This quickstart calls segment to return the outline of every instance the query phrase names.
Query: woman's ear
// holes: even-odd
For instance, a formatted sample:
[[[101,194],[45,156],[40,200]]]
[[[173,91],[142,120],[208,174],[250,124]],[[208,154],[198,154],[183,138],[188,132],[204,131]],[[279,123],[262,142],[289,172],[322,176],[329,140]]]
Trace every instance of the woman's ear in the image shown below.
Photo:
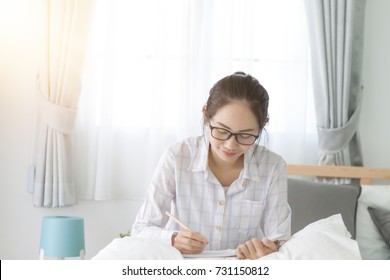
[[[205,104],[202,108],[202,112],[205,114],[207,114],[207,105]]]
[[[206,104],[202,107],[203,119],[205,124],[209,121],[208,116],[207,106]]]
[[[269,122],[269,118],[268,117],[266,118],[262,121],[263,120],[260,120],[262,127],[261,125],[260,130],[261,132],[264,128]]]

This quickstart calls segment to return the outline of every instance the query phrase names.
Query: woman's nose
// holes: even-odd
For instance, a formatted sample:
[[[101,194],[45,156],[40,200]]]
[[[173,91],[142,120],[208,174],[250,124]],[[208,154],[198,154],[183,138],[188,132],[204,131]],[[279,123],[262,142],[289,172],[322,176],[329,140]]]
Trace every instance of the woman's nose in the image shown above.
[[[232,150],[237,147],[238,144],[234,135],[232,135],[229,139],[225,140],[224,146],[229,149]]]

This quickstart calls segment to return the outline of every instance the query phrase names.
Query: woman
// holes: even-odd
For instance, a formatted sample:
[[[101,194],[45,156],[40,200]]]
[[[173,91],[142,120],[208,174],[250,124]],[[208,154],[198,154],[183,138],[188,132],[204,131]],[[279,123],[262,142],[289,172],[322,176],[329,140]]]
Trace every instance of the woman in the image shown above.
[[[241,259],[256,259],[277,250],[279,242],[287,240],[290,236],[291,213],[287,200],[287,185],[286,164],[282,158],[259,144],[260,135],[268,121],[268,93],[254,77],[241,72],[237,72],[218,81],[212,88],[203,112],[205,134],[201,136],[187,139],[170,147],[162,157],[155,173],[146,199],[137,215],[132,231],[132,235],[168,242],[183,253],[199,253],[205,250],[236,249],[237,257]],[[164,213],[170,212],[189,228],[181,228]]]

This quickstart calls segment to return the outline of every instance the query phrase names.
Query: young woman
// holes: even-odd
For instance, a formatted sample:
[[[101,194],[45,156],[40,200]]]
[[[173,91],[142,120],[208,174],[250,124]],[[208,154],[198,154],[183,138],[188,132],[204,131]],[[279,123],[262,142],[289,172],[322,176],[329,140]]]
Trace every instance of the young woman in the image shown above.
[[[159,240],[171,244],[183,253],[199,253],[205,250],[236,249],[237,257],[241,259],[253,259],[261,257],[277,250],[279,242],[287,240],[290,236],[291,213],[287,200],[287,181],[286,164],[280,156],[258,144],[262,131],[268,120],[268,93],[254,77],[241,72],[237,72],[218,81],[212,88],[206,104],[203,109],[204,127],[205,132],[203,136],[189,138],[170,147],[164,154],[161,159],[151,183],[147,198],[138,213],[132,231],[132,235]],[[166,210],[176,217],[188,228],[182,228],[165,214]]]

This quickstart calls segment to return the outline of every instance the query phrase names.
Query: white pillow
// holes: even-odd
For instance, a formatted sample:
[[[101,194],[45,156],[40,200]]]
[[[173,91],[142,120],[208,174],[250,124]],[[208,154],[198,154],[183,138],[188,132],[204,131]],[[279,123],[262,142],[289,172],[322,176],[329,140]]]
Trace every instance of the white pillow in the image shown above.
[[[175,248],[167,244],[152,240],[148,239],[144,239],[136,237],[126,237],[122,238],[117,238],[115,239],[98,253],[97,255],[92,258],[92,260],[166,260],[183,259],[181,253]]]
[[[347,230],[342,219],[341,214],[337,214],[327,218],[319,220],[310,224],[296,233],[286,242],[280,247],[279,251],[260,258],[262,260],[329,260],[352,259],[361,259],[361,257],[357,242],[351,238],[351,234]]]
[[[357,216],[356,223],[356,237],[361,253],[363,259],[390,259],[390,251],[381,235],[379,230],[373,221],[367,209],[368,205],[374,208],[379,208],[390,211],[390,186],[382,185],[362,186],[362,192],[358,200]]]

